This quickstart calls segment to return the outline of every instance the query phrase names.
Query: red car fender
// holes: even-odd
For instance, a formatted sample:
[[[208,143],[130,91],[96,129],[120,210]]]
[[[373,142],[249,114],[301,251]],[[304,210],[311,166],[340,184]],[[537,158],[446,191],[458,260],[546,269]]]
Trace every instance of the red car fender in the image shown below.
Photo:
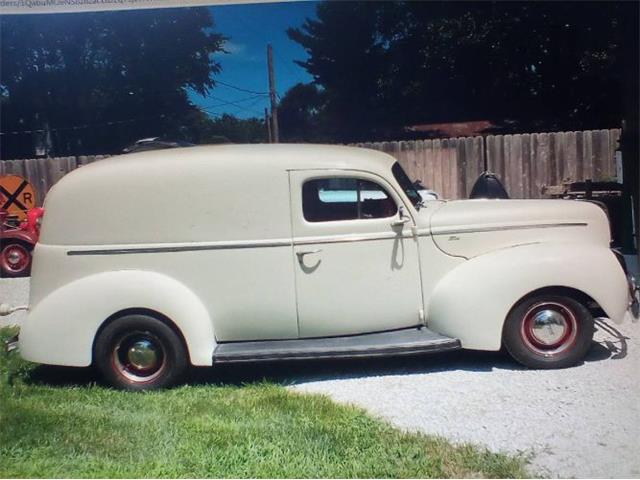
[[[1,239],[3,244],[11,240],[16,240],[21,241],[27,243],[32,246],[36,243],[38,239],[38,235],[28,231],[21,229],[12,229],[10,230],[5,230],[2,232]]]

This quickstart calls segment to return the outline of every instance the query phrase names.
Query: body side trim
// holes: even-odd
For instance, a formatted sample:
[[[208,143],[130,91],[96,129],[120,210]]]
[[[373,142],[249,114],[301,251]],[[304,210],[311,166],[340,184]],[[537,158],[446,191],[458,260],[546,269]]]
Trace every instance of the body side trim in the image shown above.
[[[561,223],[546,223],[534,224],[512,225],[501,225],[481,227],[460,227],[456,228],[442,227],[436,227],[431,230],[431,232],[427,229],[422,229],[418,232],[419,236],[440,235],[445,235],[469,233],[480,233],[497,231],[518,230],[525,229],[548,228],[576,227],[578,226],[583,227],[588,226],[588,222],[563,222]]]
[[[242,249],[251,248],[267,248],[291,246],[292,242],[288,240],[277,240],[273,241],[226,242],[214,244],[178,245],[165,246],[143,247],[110,248],[100,249],[74,250],[67,251],[67,255],[71,256],[88,255],[113,255],[130,254],[153,253],[167,253],[212,250]]]
[[[262,248],[287,247],[301,245],[360,242],[364,241],[387,240],[398,238],[413,238],[411,233],[399,234],[389,232],[387,233],[363,234],[355,235],[351,234],[333,235],[310,237],[301,237],[293,240],[253,241],[236,241],[207,244],[183,245],[176,245],[141,247],[122,247],[79,250],[73,249],[66,252],[68,256],[95,255],[111,255],[157,253],[169,253],[195,251]]]

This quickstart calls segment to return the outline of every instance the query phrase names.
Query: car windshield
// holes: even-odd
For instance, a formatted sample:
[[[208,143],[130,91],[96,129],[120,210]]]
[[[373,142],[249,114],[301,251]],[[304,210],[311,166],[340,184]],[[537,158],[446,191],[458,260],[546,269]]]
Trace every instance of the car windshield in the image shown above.
[[[399,184],[414,206],[418,209],[422,206],[422,197],[416,189],[406,173],[397,161],[392,168],[392,172],[395,178]]]

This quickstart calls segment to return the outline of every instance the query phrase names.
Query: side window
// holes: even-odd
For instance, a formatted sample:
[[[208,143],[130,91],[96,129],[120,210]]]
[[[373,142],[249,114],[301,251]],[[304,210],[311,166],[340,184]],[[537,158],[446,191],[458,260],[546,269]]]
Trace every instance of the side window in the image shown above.
[[[305,182],[302,189],[302,203],[304,218],[310,222],[320,222],[361,219],[384,218],[394,216],[397,212],[397,205],[384,189],[374,182],[352,178],[323,178]]]

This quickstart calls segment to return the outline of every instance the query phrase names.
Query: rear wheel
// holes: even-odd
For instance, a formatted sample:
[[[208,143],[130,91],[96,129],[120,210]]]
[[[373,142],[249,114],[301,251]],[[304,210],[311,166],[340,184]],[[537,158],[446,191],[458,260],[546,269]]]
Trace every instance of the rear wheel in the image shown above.
[[[187,368],[187,357],[186,350],[179,336],[167,325],[161,321],[146,315],[135,314],[122,317],[111,322],[100,334],[96,342],[94,362],[107,382],[117,388],[129,390],[147,390],[168,387],[178,382]]]
[[[13,242],[5,243],[0,250],[0,268],[4,277],[12,277],[29,276],[31,265],[31,248],[21,242],[17,242]]]
[[[513,358],[527,367],[544,369],[563,368],[575,365],[582,360],[591,346],[594,330],[594,320],[589,311],[581,304],[572,298],[561,295],[539,295],[522,300],[510,313],[503,328],[503,341],[506,348]]]

